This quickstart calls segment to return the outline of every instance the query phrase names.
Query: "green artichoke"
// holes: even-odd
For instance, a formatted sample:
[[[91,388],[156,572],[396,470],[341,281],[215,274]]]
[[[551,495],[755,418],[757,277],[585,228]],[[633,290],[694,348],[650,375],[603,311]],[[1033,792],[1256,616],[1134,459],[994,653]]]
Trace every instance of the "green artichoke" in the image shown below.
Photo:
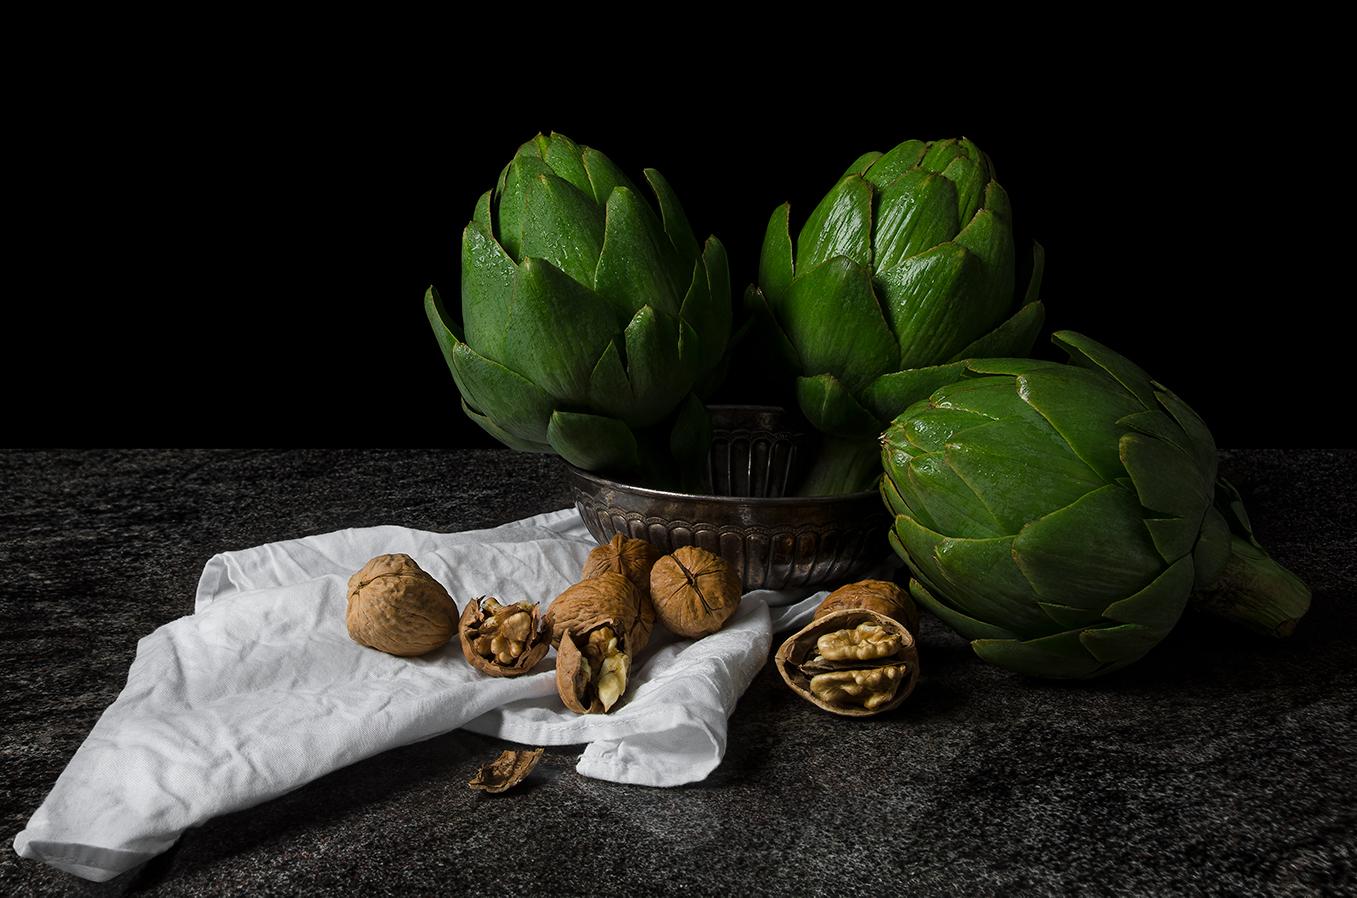
[[[987,156],[968,139],[927,142],[908,140],[883,155],[874,151],[859,158],[811,214],[792,248],[788,203],[773,211],[762,247],[758,287],[746,292],[746,307],[761,324],[757,331],[774,345],[762,354],[778,356],[796,373],[796,398],[803,414],[825,437],[823,450],[800,492],[807,495],[847,493],[870,488],[879,472],[876,439],[886,424],[905,408],[961,374],[961,358],[1027,354],[1042,325],[1045,310],[1037,298],[1044,256],[1037,245],[1031,281],[1021,302],[1015,301],[1015,256],[1010,204]]]
[[[676,468],[694,473],[704,460],[709,434],[705,409],[692,393],[717,379],[732,324],[728,266],[723,245],[713,236],[700,247],[673,191],[657,170],[644,170],[658,208],[650,206],[635,186],[604,154],[555,133],[525,142],[500,175],[496,188],[480,197],[462,239],[461,311],[463,327],[459,327],[431,286],[425,297],[425,311],[461,394],[464,413],[511,449],[556,453],[579,468],[639,473],[653,483]]]
[[[1296,577],[1268,558],[1254,539],[1237,492],[1216,477],[1216,449],[1211,433],[1192,409],[1130,361],[1085,336],[1062,330],[1052,338],[1070,355],[1071,365],[1022,359],[985,359],[966,362],[963,377],[907,409],[882,435],[882,497],[895,518],[889,541],[912,569],[911,592],[918,601],[967,638],[980,658],[1022,673],[1055,678],[1087,678],[1117,669],[1140,659],[1172,629],[1195,589],[1203,607],[1269,635],[1288,636],[1309,606],[1309,591]]]

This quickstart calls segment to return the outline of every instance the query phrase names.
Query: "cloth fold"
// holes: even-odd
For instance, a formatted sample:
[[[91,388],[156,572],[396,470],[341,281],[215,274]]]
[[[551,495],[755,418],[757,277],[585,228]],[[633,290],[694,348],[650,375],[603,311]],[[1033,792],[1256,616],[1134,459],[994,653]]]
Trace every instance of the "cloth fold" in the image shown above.
[[[104,713],[14,843],[17,853],[94,881],[105,881],[168,849],[189,826],[275,798],[344,765],[459,728],[530,745],[588,744],[576,767],[582,775],[623,783],[670,787],[703,779],[718,766],[725,752],[728,717],[769,654],[773,632],[804,623],[824,593],[757,591],[746,593],[736,614],[721,631],[698,641],[679,639],[658,626],[649,646],[635,658],[627,700],[611,715],[576,715],[564,709],[555,691],[554,652],[529,673],[517,678],[486,678],[467,665],[456,642],[421,658],[397,658],[360,646],[348,637],[344,621],[347,577],[374,555],[404,551],[443,584],[461,607],[479,594],[547,602],[576,580],[593,541],[572,508],[485,530],[443,534],[390,526],[346,530],[215,555],[204,568],[195,599],[195,613],[167,624],[140,640],[125,689]]]

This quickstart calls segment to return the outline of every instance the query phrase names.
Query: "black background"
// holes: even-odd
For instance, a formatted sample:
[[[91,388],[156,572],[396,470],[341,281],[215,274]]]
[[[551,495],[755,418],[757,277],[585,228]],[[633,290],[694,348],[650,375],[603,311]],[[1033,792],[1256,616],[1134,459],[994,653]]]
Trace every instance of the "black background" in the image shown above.
[[[459,234],[475,202],[524,139],[555,128],[606,153],[634,177],[644,165],[660,168],[678,192],[698,233],[716,232],[729,249],[735,292],[755,276],[758,248],[770,210],[790,199],[794,228],[855,156],[912,137],[970,136],[991,156],[1013,201],[1021,246],[1038,238],[1047,249],[1047,329],[1080,329],[1134,358],[1198,409],[1226,447],[1350,444],[1350,430],[1331,406],[1351,290],[1321,286],[1340,251],[1323,238],[1313,201],[1323,173],[1341,185],[1340,157],[1311,136],[1305,99],[1238,78],[1083,81],[1076,75],[992,82],[982,91],[866,91],[825,80],[819,91],[760,76],[654,79],[539,69],[539,79],[487,91],[483,71],[450,63],[431,71],[353,67],[242,81],[237,70],[174,82],[160,69],[131,67],[111,83],[86,82],[61,105],[43,105],[23,144],[36,165],[16,183],[30,200],[13,251],[39,276],[11,302],[6,375],[16,445],[496,445],[465,418],[420,306],[426,285],[457,295]]]

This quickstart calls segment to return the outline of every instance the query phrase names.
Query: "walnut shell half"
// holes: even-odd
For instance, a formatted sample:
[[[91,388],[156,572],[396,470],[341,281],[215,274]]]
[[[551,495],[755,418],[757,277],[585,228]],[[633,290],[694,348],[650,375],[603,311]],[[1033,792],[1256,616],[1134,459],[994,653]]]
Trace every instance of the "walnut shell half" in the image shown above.
[[[503,605],[495,597],[483,596],[469,601],[460,619],[460,642],[467,661],[478,670],[491,676],[512,677],[528,672],[544,657],[550,646],[549,632],[540,618],[539,605],[530,601]]]
[[[403,554],[387,554],[374,557],[349,579],[346,621],[349,634],[357,643],[398,656],[418,656],[439,648],[450,640],[456,628],[457,612],[455,604],[444,587],[420,568],[410,556]]]
[[[608,620],[586,632],[567,631],[563,634],[558,651],[556,671],[558,694],[567,708],[578,713],[608,713],[626,692],[630,671],[630,654],[627,650],[625,635],[613,621]]]
[[[786,640],[775,655],[775,665],[787,685],[799,695],[822,709],[844,716],[873,716],[897,707],[910,695],[916,685],[919,673],[917,647],[909,630],[895,619],[868,609],[847,609],[831,612],[815,620]]]
[[[569,587],[553,600],[547,611],[547,617],[551,630],[551,644],[559,650],[564,632],[586,634],[605,621],[614,622],[625,635],[629,653],[637,653],[648,643],[653,626],[653,612],[649,617],[645,614],[641,594],[630,580],[618,573],[605,571],[590,579],[584,580]]]
[[[918,635],[919,609],[904,588],[890,581],[868,579],[845,585],[833,591],[823,600],[814,613],[815,620],[834,611],[849,609],[868,609],[892,618],[906,627],[911,634]]]
[[[707,550],[693,546],[685,546],[658,560],[651,571],[651,596],[657,615],[669,630],[681,636],[698,638],[718,631],[735,612],[741,600],[742,588],[740,577],[723,558]]]

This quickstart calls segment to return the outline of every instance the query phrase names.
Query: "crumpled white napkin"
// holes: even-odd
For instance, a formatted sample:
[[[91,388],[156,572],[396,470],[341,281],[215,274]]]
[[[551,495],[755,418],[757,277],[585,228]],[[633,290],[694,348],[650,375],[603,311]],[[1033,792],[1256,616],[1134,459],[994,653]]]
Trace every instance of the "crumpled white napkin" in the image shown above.
[[[447,587],[460,606],[482,594],[547,602],[575,581],[593,541],[572,508],[486,530],[443,534],[390,526],[346,530],[217,555],[207,563],[199,584],[194,614],[173,621],[140,640],[125,689],[98,721],[14,844],[17,853],[91,880],[105,881],[168,849],[188,826],[280,796],[341,766],[460,727],[530,745],[589,743],[576,768],[583,775],[623,783],[670,787],[703,779],[720,763],[726,747],[727,721],[741,695],[768,657],[773,632],[805,622],[824,593],[753,591],[722,631],[697,641],[676,638],[657,625],[650,646],[635,659],[628,699],[612,714],[578,716],[564,709],[555,691],[554,652],[531,673],[517,678],[488,678],[470,668],[454,641],[438,652],[416,659],[397,658],[358,645],[348,637],[344,619],[347,577],[374,555],[404,551]]]

